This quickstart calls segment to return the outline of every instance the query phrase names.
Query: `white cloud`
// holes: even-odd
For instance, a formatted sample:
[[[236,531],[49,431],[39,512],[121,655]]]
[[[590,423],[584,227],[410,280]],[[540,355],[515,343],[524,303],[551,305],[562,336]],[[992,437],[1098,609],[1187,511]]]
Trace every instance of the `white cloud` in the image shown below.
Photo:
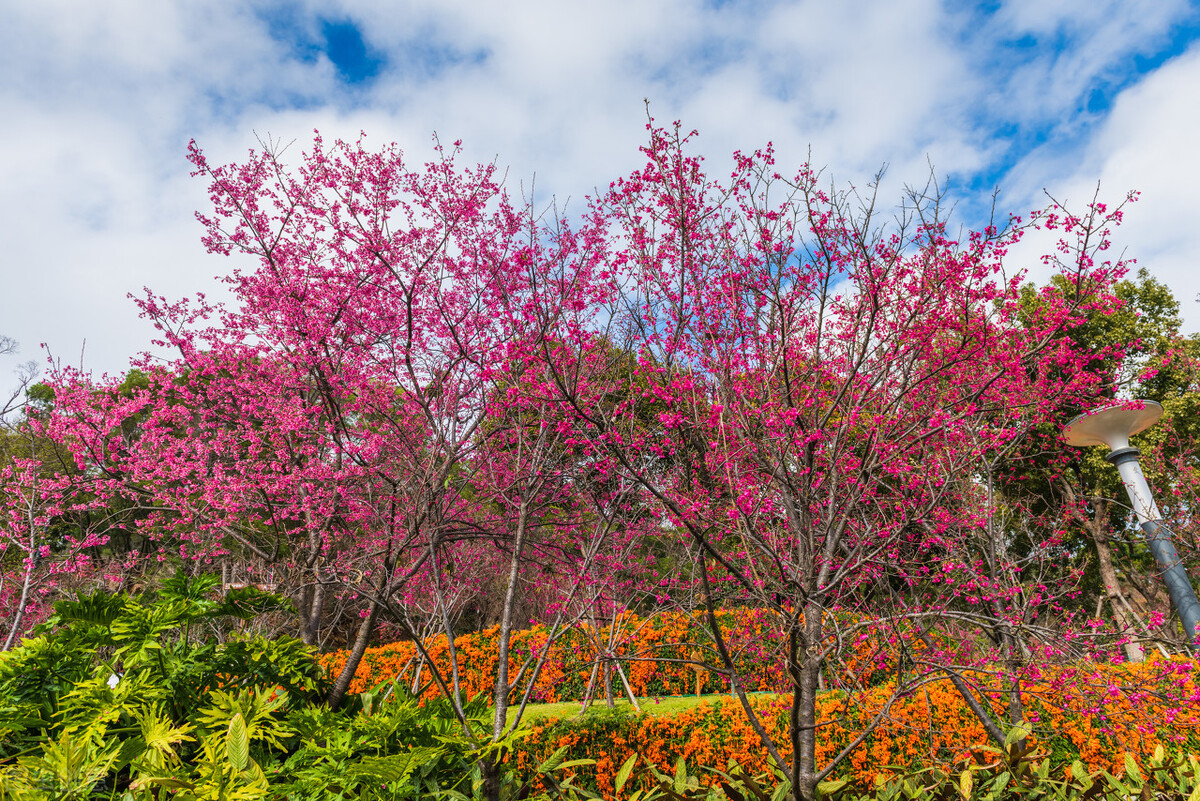
[[[1004,183],[1022,208],[1050,183],[1075,196],[1099,174],[1113,190],[1144,189],[1125,233],[1144,264],[1168,277],[1179,295],[1196,293],[1186,263],[1200,249],[1187,216],[1198,171],[1187,139],[1197,120],[1189,99],[1200,75],[1194,55],[1179,59],[1125,92],[1085,152],[1069,148],[1094,119],[1075,112],[1087,87],[1159,39],[1187,5],[1181,1],[1133,4],[1010,2],[991,19],[952,10],[933,0],[886,0],[855,5],[811,1],[707,7],[698,0],[592,3],[419,0],[407,3],[318,0],[251,8],[232,0],[87,4],[45,0],[0,9],[0,115],[0,235],[5,292],[0,300],[0,332],[22,339],[26,359],[46,340],[57,354],[73,362],[85,337],[91,366],[117,372],[151,337],[124,294],[147,284],[167,296],[214,290],[212,275],[232,265],[203,253],[192,211],[205,205],[205,186],[186,175],[185,144],[193,136],[217,162],[242,158],[259,133],[306,145],[315,126],[329,139],[369,133],[368,142],[398,141],[417,162],[429,157],[430,133],[465,141],[465,158],[509,166],[512,191],[536,172],[539,198],[581,196],[639,165],[647,97],[658,120],[701,129],[698,145],[714,174],[722,174],[730,152],[775,143],[782,171],[792,171],[808,154],[835,179],[863,186],[883,163],[891,164],[880,200],[894,202],[902,184],[924,181],[927,156],[941,173],[968,177],[994,163],[1009,145],[993,130],[997,122],[1047,125],[1071,135],[1027,157]],[[300,34],[317,39],[318,19],[353,19],[386,63],[371,85],[345,88],[328,58],[280,38],[265,16],[286,13]],[[1063,52],[1037,52],[1021,70],[997,42],[1028,34],[1068,42]]]
[[[1120,201],[1129,190],[1140,191],[1140,200],[1128,208],[1124,223],[1114,235],[1114,250],[1122,250],[1172,289],[1183,308],[1185,330],[1200,331],[1200,305],[1195,301],[1200,289],[1200,205],[1197,201],[1197,189],[1200,185],[1200,154],[1195,143],[1200,124],[1200,104],[1196,102],[1196,87],[1200,85],[1200,46],[1185,52],[1119,95],[1107,119],[1078,153],[1034,153],[1013,173],[1013,195],[1024,199],[1028,206],[1038,205],[1041,186],[1070,208],[1079,209],[1093,198],[1099,182],[1101,199],[1112,205]],[[1044,247],[1046,240],[1041,238],[1036,247]],[[1032,242],[1025,252],[1035,249]]]
[[[1004,4],[986,27],[987,39],[1025,43],[995,57],[1016,62],[1010,79],[990,89],[989,107],[995,118],[1034,123],[1056,114],[1060,137],[1095,121],[1097,112],[1087,112],[1090,90],[1121,79],[1135,70],[1134,56],[1154,51],[1190,11],[1187,0],[1065,0],[1059,3],[1042,0],[1012,0]]]

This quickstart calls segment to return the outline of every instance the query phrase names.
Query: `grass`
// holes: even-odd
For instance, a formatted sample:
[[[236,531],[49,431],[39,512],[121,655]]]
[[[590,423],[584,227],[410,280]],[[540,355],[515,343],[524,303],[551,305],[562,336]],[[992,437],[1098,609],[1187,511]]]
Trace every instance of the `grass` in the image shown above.
[[[673,715],[693,708],[705,702],[718,702],[725,698],[733,698],[728,694],[707,694],[700,696],[678,696],[637,698],[643,712],[654,715]],[[577,701],[551,703],[531,704],[526,708],[525,720],[532,721],[550,718],[581,718],[581,702]],[[614,709],[630,710],[631,706],[627,698],[614,698]],[[593,700],[590,710],[606,710],[605,700]]]

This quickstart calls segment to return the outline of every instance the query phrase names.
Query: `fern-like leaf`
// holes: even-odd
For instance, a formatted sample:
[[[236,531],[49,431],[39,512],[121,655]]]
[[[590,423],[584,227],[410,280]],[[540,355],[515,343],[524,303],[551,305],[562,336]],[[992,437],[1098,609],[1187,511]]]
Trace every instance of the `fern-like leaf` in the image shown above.
[[[226,749],[229,762],[239,772],[246,770],[249,764],[249,738],[245,723],[240,712],[236,713],[230,721],[226,739]]]

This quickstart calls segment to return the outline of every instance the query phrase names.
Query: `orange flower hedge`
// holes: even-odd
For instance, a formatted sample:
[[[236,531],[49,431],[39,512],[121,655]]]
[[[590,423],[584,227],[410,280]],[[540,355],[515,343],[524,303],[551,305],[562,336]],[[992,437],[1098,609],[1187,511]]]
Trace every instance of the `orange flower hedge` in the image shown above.
[[[1091,767],[1120,772],[1126,750],[1144,759],[1160,742],[1200,751],[1200,703],[1196,661],[1155,658],[1145,663],[1035,669],[1022,686],[1022,702],[1036,742],[1060,767],[1078,758]],[[702,766],[724,768],[732,758],[752,773],[766,772],[766,753],[736,700],[728,697],[670,716],[604,713],[580,719],[541,722],[513,755],[519,769],[531,768],[565,744],[571,757],[598,760],[588,779],[603,793],[611,793],[616,772],[634,751],[668,771],[680,755],[694,770]],[[908,694],[893,705],[884,723],[856,748],[837,774],[853,777],[864,786],[891,772],[886,766],[921,766],[965,759],[973,747],[987,743],[986,732],[949,681],[940,678]],[[643,698],[695,693],[697,673],[686,661],[711,646],[698,638],[698,616],[684,613],[642,619],[630,614],[618,620],[613,652],[621,661],[634,693]],[[886,680],[892,656],[861,636],[839,668],[877,685],[852,697],[830,691],[819,701],[818,761],[824,763],[850,742],[890,698],[893,685]],[[781,653],[763,647],[782,638],[772,635],[769,615],[759,610],[721,611],[719,619],[744,686],[749,692],[790,693]],[[577,700],[582,697],[596,658],[612,632],[580,626],[553,642],[531,698],[536,702]],[[495,628],[456,637],[460,685],[468,697],[491,691],[496,668]],[[413,642],[399,642],[368,650],[349,689],[356,693],[397,677],[412,682],[421,659]],[[787,757],[787,696],[759,696],[753,700],[775,742]],[[514,633],[510,672],[546,645],[547,630],[538,627]],[[448,642],[443,636],[425,642],[429,656],[445,670],[448,666]],[[700,673],[704,693],[728,692],[726,680],[714,674]],[[999,690],[988,696],[997,720],[1005,719],[1008,697]],[[345,651],[321,656],[322,664],[333,673],[345,665]],[[419,679],[427,698],[440,694],[424,670]],[[986,688],[992,679],[981,673],[971,678]],[[623,694],[614,676],[614,693]],[[604,696],[598,686],[592,696]]]
[[[1065,676],[1076,688],[1067,690],[1058,682],[1030,685],[1022,697],[1033,732],[1030,740],[1048,753],[1059,770],[1078,758],[1093,770],[1103,768],[1120,775],[1125,751],[1144,761],[1159,744],[1200,754],[1200,704],[1196,693],[1197,665],[1160,660],[1143,665],[1108,666],[1089,673]],[[616,773],[630,754],[637,753],[668,772],[681,755],[694,771],[701,766],[724,769],[732,758],[753,774],[765,773],[768,767],[766,753],[735,698],[727,697],[673,715],[601,713],[580,718],[540,722],[512,755],[519,771],[530,770],[564,744],[569,748],[567,758],[595,758],[596,768],[584,770],[584,781],[611,798]],[[969,760],[972,748],[988,742],[986,732],[949,681],[939,679],[911,693],[893,705],[884,723],[851,753],[835,775],[850,777],[863,789],[895,772],[890,766],[913,768]],[[850,742],[890,696],[891,686],[875,687],[850,708],[841,693],[828,693],[819,701],[818,763],[824,764]],[[786,727],[790,697],[753,697],[752,702],[785,759],[790,757]],[[1109,699],[1102,718],[1093,713],[1098,692]],[[999,718],[1008,698],[990,699]],[[1179,682],[1180,666],[1190,671],[1190,678]]]
[[[698,614],[670,613],[643,619],[630,613],[617,620],[613,651],[637,697],[660,697],[695,693],[698,672],[686,663],[699,654],[712,664],[718,661],[709,641],[698,632],[701,619]],[[781,692],[788,687],[782,651],[775,645],[783,640],[771,628],[771,614],[757,608],[719,611],[718,619],[743,687],[750,692]],[[610,629],[576,626],[554,641],[530,699],[541,703],[582,699],[595,660],[610,639]],[[461,684],[468,697],[491,690],[498,660],[494,642],[499,627],[455,637]],[[368,649],[349,688],[356,693],[401,675],[411,682],[420,662],[415,644],[408,640]],[[863,679],[886,674],[894,655],[863,635],[856,643],[841,668]],[[544,626],[514,632],[509,675],[531,654],[546,644],[547,632]],[[444,635],[426,641],[426,649],[445,674],[449,666],[447,641]],[[703,693],[728,691],[728,682],[713,673],[698,673]],[[345,650],[322,655],[321,664],[334,675],[346,664]],[[624,694],[614,674],[614,693]],[[439,692],[432,686],[425,690],[431,697]],[[420,685],[429,681],[429,673],[423,672]]]
[[[353,693],[362,692],[380,683],[398,678],[408,681],[418,679],[421,685],[428,684],[423,696],[431,698],[441,695],[426,666],[422,666],[418,650],[412,641],[403,641],[367,649],[348,689]],[[496,672],[498,657],[494,642],[498,626],[483,631],[457,637],[454,642],[458,661],[460,686],[468,699],[482,692],[490,695]],[[516,670],[530,650],[541,648],[546,640],[545,630],[538,628],[514,632],[509,669]],[[559,659],[551,659],[544,665],[537,682],[536,700],[556,700],[556,682],[562,678],[562,667]],[[449,646],[445,636],[432,638],[424,644],[429,655],[449,682]],[[339,673],[346,664],[347,651],[337,651],[319,656],[319,663],[332,675]]]

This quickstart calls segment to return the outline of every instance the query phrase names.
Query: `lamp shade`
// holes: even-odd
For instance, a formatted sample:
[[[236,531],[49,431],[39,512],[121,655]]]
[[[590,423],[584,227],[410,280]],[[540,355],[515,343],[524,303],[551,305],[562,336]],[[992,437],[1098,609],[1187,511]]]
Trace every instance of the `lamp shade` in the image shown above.
[[[1064,429],[1064,437],[1067,444],[1078,447],[1106,445],[1113,450],[1128,447],[1130,436],[1147,428],[1156,422],[1163,413],[1163,408],[1158,402],[1147,400],[1133,400],[1117,403],[1073,418]]]

